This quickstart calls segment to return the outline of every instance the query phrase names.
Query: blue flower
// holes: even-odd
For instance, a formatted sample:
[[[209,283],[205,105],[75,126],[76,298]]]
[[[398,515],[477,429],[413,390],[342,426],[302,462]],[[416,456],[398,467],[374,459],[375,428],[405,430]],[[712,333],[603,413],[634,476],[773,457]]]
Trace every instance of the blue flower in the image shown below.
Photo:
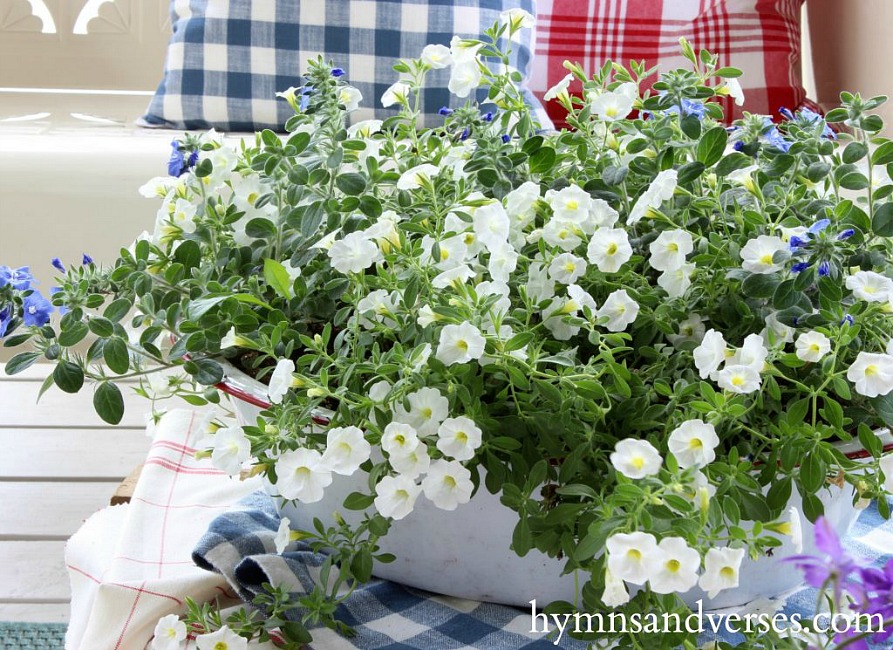
[[[12,319],[11,316],[11,308],[7,306],[0,310],[0,338],[4,337],[6,334],[10,323]]]
[[[507,142],[511,141],[511,136],[507,135],[509,134],[504,134],[501,136],[503,144],[504,143],[509,143]]]
[[[826,218],[827,219],[822,219],[816,222],[811,226],[809,227],[808,232],[813,235],[817,234],[822,231],[830,225],[830,220]]]
[[[23,318],[25,325],[34,326],[41,326],[49,322],[50,316],[53,310],[52,304],[42,296],[39,292],[35,291],[25,298],[23,304],[24,311]]]
[[[844,316],[844,317],[840,322],[841,325],[847,324],[849,325],[853,325],[855,321],[854,322],[854,317],[848,314]]]
[[[470,129],[466,127],[460,136],[460,140],[463,141],[467,140],[470,135]]]
[[[65,267],[59,258],[55,257],[57,258],[52,258],[51,262],[52,266],[64,274],[66,271]]]
[[[24,291],[30,288],[32,282],[35,282],[34,278],[30,272],[29,267],[21,267],[17,269],[13,269],[7,266],[0,266],[0,288],[10,285],[14,289],[20,291]]]
[[[299,105],[299,109],[302,113],[309,107],[310,99],[310,95],[311,89],[308,89],[303,92],[300,99]]]
[[[822,261],[819,265],[818,270],[818,274],[823,277],[826,277],[830,275],[830,264],[826,261]]]
[[[53,296],[58,293],[62,291],[62,287],[52,287],[50,290],[50,295]],[[57,309],[60,315],[64,315],[70,311],[67,307],[59,306]]]
[[[734,143],[733,147],[735,151],[741,152],[745,146],[744,142],[740,140],[739,140]]]
[[[769,144],[774,147],[785,153],[789,151],[792,143],[785,139],[777,128],[773,126],[765,136],[768,143]]]
[[[331,74],[332,76],[337,78],[343,76],[346,72],[341,68],[336,67],[331,70]]]
[[[811,266],[811,262],[798,262],[791,267],[791,273],[799,273],[805,270]]]
[[[448,107],[444,106],[439,109],[438,113],[442,116],[447,116],[452,115],[454,111]]]
[[[94,263],[94,261],[92,257],[85,253],[83,254],[82,263],[85,267]]]
[[[191,152],[187,161],[187,167],[190,168],[194,167],[198,161],[199,153],[197,150]]]
[[[851,237],[855,234],[855,229],[845,229],[838,234],[837,239],[840,240],[845,240]]]
[[[176,139],[171,142],[172,151],[168,163],[168,175],[175,177],[179,177],[186,169],[184,154],[180,149],[180,144]]]
[[[809,241],[807,237],[807,239],[802,238],[795,235],[790,237],[789,242],[789,246],[791,250],[796,250],[801,247],[808,245]]]
[[[795,118],[794,114],[790,110],[785,107],[780,107],[779,112],[785,119],[792,122]]]
[[[492,122],[494,115],[492,111],[486,113],[482,115],[482,118],[484,122]]]

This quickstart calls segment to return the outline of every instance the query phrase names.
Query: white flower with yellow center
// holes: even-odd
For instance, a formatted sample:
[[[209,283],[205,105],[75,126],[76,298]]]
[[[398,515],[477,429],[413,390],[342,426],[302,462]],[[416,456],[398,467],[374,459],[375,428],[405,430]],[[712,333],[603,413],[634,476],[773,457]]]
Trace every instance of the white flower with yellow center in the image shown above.
[[[445,456],[461,461],[471,460],[482,441],[482,431],[470,418],[463,416],[448,418],[439,426],[437,433],[438,437],[437,447]]]
[[[742,548],[710,548],[705,557],[705,570],[698,583],[701,589],[707,592],[710,598],[714,598],[720,591],[737,587],[739,583],[739,570],[746,551]]]
[[[432,164],[424,163],[411,168],[405,171],[400,177],[397,182],[397,188],[401,190],[413,190],[418,188],[425,184],[429,184],[436,178],[440,171],[440,168]]]
[[[758,165],[751,165],[746,167],[736,170],[728,174],[726,178],[729,182],[743,187],[753,193],[756,191],[756,185],[752,174],[760,169]],[[806,226],[797,229],[801,234],[807,230]],[[783,238],[785,242],[789,241],[791,235],[789,233],[786,239]]]
[[[619,219],[619,213],[606,202],[602,199],[593,199],[591,205],[591,224],[597,228],[613,228]]]
[[[369,138],[376,133],[381,132],[383,123],[383,120],[371,119],[360,121],[348,127],[347,131],[350,138]]]
[[[364,232],[351,232],[341,239],[334,242],[328,250],[328,255],[332,268],[342,273],[358,273],[383,259],[382,253],[374,241],[370,240]]]
[[[451,93],[457,97],[462,98],[468,97],[471,92],[481,84],[482,78],[481,64],[475,59],[471,60],[455,63],[452,69],[450,79],[448,83],[448,88]]]
[[[686,263],[675,269],[664,271],[658,278],[657,282],[659,286],[665,290],[670,298],[678,298],[683,297],[692,284],[691,278],[697,267],[692,263]]]
[[[441,44],[429,44],[424,47],[421,53],[420,58],[423,64],[427,65],[430,69],[442,69],[448,67],[452,64],[452,56],[449,48]]]
[[[277,479],[276,488],[281,496],[286,499],[300,501],[304,503],[314,503],[319,501],[323,498],[324,488],[330,485],[333,479],[331,470],[323,460],[322,456],[317,450],[303,449],[284,452],[276,461],[276,469]]]
[[[535,214],[535,206],[536,202],[540,197],[540,189],[538,184],[531,181],[526,181],[517,188],[508,193],[505,197],[505,203],[506,211],[509,217],[512,230],[521,231],[534,220]]]
[[[854,386],[857,393],[872,398],[890,393],[893,388],[893,356],[885,354],[868,353],[860,350],[856,359],[847,371],[847,378]]]
[[[509,25],[511,31],[516,31],[522,28],[533,28],[535,24],[535,17],[524,9],[515,7],[502,11],[499,17],[500,22]]]
[[[765,361],[770,351],[764,345],[762,337],[757,334],[750,334],[745,339],[743,345],[730,355],[727,355],[726,366],[737,365],[745,365],[750,367],[759,374],[765,369]]]
[[[600,119],[606,122],[612,122],[626,118],[632,110],[634,101],[628,94],[617,92],[607,91],[594,98],[590,104],[590,110],[593,115],[597,115]]]
[[[362,99],[362,93],[356,88],[348,85],[340,88],[338,92],[338,102],[345,107],[346,112],[351,112],[359,108],[359,104]]]
[[[449,461],[441,459],[432,463],[426,476],[422,482],[422,489],[425,495],[438,508],[450,511],[469,501],[474,488],[469,470],[456,461]]]
[[[678,182],[678,170],[672,169],[660,172],[645,191],[637,200],[630,212],[627,224],[632,225],[637,223],[648,214],[649,210],[658,208],[673,196]]]
[[[631,479],[638,479],[657,474],[662,463],[662,459],[657,449],[647,441],[629,438],[616,442],[615,451],[610,454],[610,461],[616,471]]]
[[[669,449],[676,459],[679,466],[684,469],[691,467],[702,468],[715,460],[715,449],[719,444],[719,439],[712,424],[706,423],[700,419],[692,419],[684,422],[674,429],[669,437],[668,444]]]
[[[795,506],[791,506],[788,510],[788,520],[775,524],[766,525],[771,530],[789,536],[796,552],[801,553],[803,549],[802,522],[802,518],[799,511]]]
[[[692,236],[687,231],[676,229],[661,232],[657,239],[650,244],[649,249],[651,254],[649,261],[651,267],[659,271],[670,271],[680,268],[685,262],[685,257],[694,250]]]
[[[652,591],[662,594],[679,593],[685,593],[697,584],[701,558],[697,551],[688,546],[684,539],[677,537],[665,537],[658,545],[658,550],[655,568],[649,577],[649,581]]]
[[[240,425],[218,429],[210,439],[212,446],[211,461],[215,468],[231,476],[239,475],[243,464],[251,457],[251,446]]]
[[[580,277],[585,274],[587,265],[585,260],[577,256],[570,253],[563,253],[554,257],[548,268],[549,276],[555,281],[564,284],[573,284]]]
[[[727,78],[720,90],[724,91],[728,96],[732,98],[737,106],[743,106],[745,99],[743,89],[737,78]]]
[[[280,359],[271,375],[267,389],[267,395],[273,404],[280,404],[288,389],[292,387],[294,380],[293,374],[295,370],[295,365],[293,361],[289,359]]]
[[[418,444],[413,450],[405,453],[397,452],[389,455],[388,461],[392,468],[399,474],[414,479],[428,471],[431,461],[427,446],[423,444]]]
[[[478,360],[484,352],[486,341],[478,328],[466,321],[458,325],[453,324],[445,326],[440,334],[438,347],[435,355],[438,360],[448,366],[458,363],[466,363],[473,360]]]
[[[528,277],[526,285],[527,294],[537,305],[555,296],[555,283],[548,276],[548,272],[541,260],[537,259],[528,266]]]
[[[449,287],[456,287],[466,284],[470,279],[475,277],[474,271],[465,264],[448,269],[442,272],[433,278],[431,283],[434,288],[443,289]]]
[[[409,404],[409,411],[405,410],[401,402],[395,406],[394,415],[395,421],[409,425],[417,431],[419,435],[426,436],[432,435],[437,432],[439,426],[449,414],[449,402],[437,388],[425,387],[406,396],[406,400]]]
[[[778,237],[761,235],[755,238],[750,239],[740,251],[740,256],[743,261],[742,268],[754,274],[771,274],[784,269],[784,262],[775,263],[774,258],[776,253],[788,250],[788,245]]]
[[[161,618],[156,625],[154,632],[154,637],[152,645],[152,650],[179,650],[181,646],[181,642],[185,641],[187,634],[187,628],[184,622],[180,620],[176,614],[170,614]]]
[[[777,312],[773,312],[765,318],[765,328],[761,331],[760,335],[763,339],[766,346],[777,346],[786,344],[794,341],[794,329],[778,320]]]
[[[660,556],[656,540],[650,533],[637,531],[632,533],[618,533],[607,538],[605,545],[607,552],[607,570],[618,579],[637,585],[642,585],[658,570],[657,563]]]
[[[410,453],[418,447],[420,443],[416,429],[410,425],[405,423],[395,421],[388,424],[383,431],[380,443],[383,450],[390,455],[392,454],[403,455]]]
[[[302,88],[292,86],[284,91],[276,92],[275,96],[286,100],[289,105],[298,113],[300,110],[300,103],[297,97],[302,91]]]
[[[196,225],[194,220],[197,211],[195,205],[184,199],[177,199],[173,206],[170,217],[171,223],[185,233],[191,233],[195,232]]]
[[[759,390],[761,383],[761,379],[760,375],[753,367],[746,365],[727,365],[715,375],[715,380],[720,387],[731,392],[739,394],[747,394]]]
[[[455,34],[450,41],[450,51],[454,65],[473,61],[477,62],[479,50],[483,47],[483,43],[473,40],[464,39]]]
[[[421,307],[418,313],[417,322],[422,328],[426,328],[441,318],[432,310],[431,306],[426,304]]]
[[[579,224],[569,221],[553,218],[547,222],[542,230],[542,238],[549,244],[569,252],[575,250],[583,241],[580,235],[584,233]]]
[[[635,321],[639,311],[639,306],[627,293],[625,289],[619,289],[611,293],[595,314],[600,318],[607,317],[607,321],[603,326],[611,332],[615,332],[624,331],[629,325]]]
[[[405,83],[398,81],[390,86],[383,94],[381,100],[382,106],[386,108],[398,104],[404,106],[408,106],[411,90],[410,86]]]
[[[237,634],[227,626],[223,626],[214,633],[200,635],[195,638],[196,646],[198,650],[244,650],[248,648],[248,640],[242,637]]]
[[[631,258],[633,251],[626,230],[618,228],[599,227],[592,236],[587,248],[587,258],[592,263],[603,273],[615,273]]]
[[[810,331],[800,335],[795,342],[796,356],[804,361],[811,362],[817,362],[830,352],[831,346],[830,339],[825,335],[819,332],[814,331]]]
[[[274,543],[277,554],[282,554],[288,546],[290,542],[291,533],[290,526],[291,523],[288,517],[282,517],[276,534],[274,537]]]
[[[547,102],[562,96],[567,97],[568,95],[568,88],[571,82],[574,78],[574,74],[567,74],[567,75],[547,91],[544,95],[543,99]]]
[[[580,225],[590,220],[590,211],[592,203],[592,199],[588,192],[576,185],[572,184],[559,191],[551,190],[546,191],[545,199],[552,209],[556,219]]]
[[[868,302],[886,302],[893,297],[893,280],[887,277],[871,271],[859,271],[846,278],[845,286],[852,291],[854,296],[859,299]]]
[[[689,317],[679,323],[677,330],[677,334],[670,334],[666,335],[668,340],[672,343],[674,347],[678,348],[684,344],[689,343],[700,344],[704,337],[706,330],[703,317],[696,313],[692,313]]]
[[[371,446],[365,438],[363,431],[354,425],[346,427],[337,427],[327,430],[327,436],[326,449],[322,456],[323,460],[333,473],[349,476],[356,472],[360,465],[370,458],[371,452]]]
[[[385,476],[376,486],[376,495],[374,502],[376,509],[382,516],[400,520],[407,516],[414,508],[415,503],[421,492],[421,487],[417,485],[413,479],[405,475]]]
[[[394,296],[389,295],[387,291],[379,289],[369,293],[357,303],[357,312],[360,324],[367,329],[373,329],[377,323],[393,329],[397,324],[393,317],[396,310],[396,300]]]
[[[485,247],[507,242],[510,232],[510,219],[503,205],[499,201],[495,201],[475,209],[472,218],[472,227],[477,238]]]
[[[722,364],[726,358],[727,343],[721,333],[711,328],[704,335],[701,342],[693,352],[694,361],[701,378],[705,379],[713,374]]]

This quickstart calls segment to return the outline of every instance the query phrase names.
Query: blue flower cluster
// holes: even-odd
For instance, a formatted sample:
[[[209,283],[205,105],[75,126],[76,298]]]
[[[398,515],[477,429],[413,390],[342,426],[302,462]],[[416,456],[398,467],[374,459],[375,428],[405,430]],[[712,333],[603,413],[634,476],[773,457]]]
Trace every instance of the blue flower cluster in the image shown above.
[[[840,231],[831,239],[827,234],[823,234],[831,223],[830,219],[824,218],[817,221],[802,234],[792,236],[788,242],[791,253],[796,256],[803,256],[810,255],[820,258],[817,268],[818,275],[825,278],[831,274],[831,265],[827,258],[832,255],[834,241],[844,241],[855,235],[855,229],[847,228]],[[792,273],[801,273],[812,266],[813,261],[800,261],[792,265],[791,269]],[[819,242],[825,245],[816,246]]]
[[[181,143],[176,139],[171,142],[172,151],[168,163],[168,172],[170,176],[178,177],[185,173],[190,169],[195,166],[198,158],[198,151],[192,151],[187,158]]]
[[[16,316],[15,302],[13,302],[14,292],[23,295],[21,319],[24,324],[30,326],[41,326],[47,323],[53,310],[52,304],[35,289],[36,281],[30,271],[29,267],[12,268],[7,266],[0,266],[0,297],[3,301],[0,307],[0,337],[6,336]]]

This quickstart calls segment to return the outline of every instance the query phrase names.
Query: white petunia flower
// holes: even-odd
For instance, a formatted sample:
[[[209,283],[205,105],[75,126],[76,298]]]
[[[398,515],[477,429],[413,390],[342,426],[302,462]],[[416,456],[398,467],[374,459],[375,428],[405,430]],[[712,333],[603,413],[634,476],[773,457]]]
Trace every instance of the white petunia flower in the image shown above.
[[[332,472],[343,475],[351,475],[359,469],[360,465],[370,458],[371,452],[371,446],[365,438],[362,430],[355,426],[330,428],[327,433],[327,446],[322,458]]]
[[[608,91],[597,96],[590,104],[590,111],[606,122],[612,122],[626,118],[632,110],[634,101],[628,94]]]
[[[437,447],[445,456],[450,457],[458,461],[465,461],[473,458],[477,449],[481,445],[482,437],[482,431],[470,418],[463,416],[448,418],[440,425],[437,432],[438,438]]]
[[[727,78],[724,83],[727,93],[734,101],[737,106],[743,106],[745,99],[743,89],[737,78]]]
[[[539,260],[535,260],[528,268],[528,279],[526,285],[526,291],[528,296],[533,300],[534,304],[539,304],[554,297],[555,295],[555,283],[548,276],[547,270]]]
[[[846,278],[845,286],[852,291],[854,296],[859,299],[868,302],[886,302],[893,297],[893,280],[887,277],[871,271],[859,271]]]
[[[628,225],[634,225],[647,215],[649,210],[660,207],[663,202],[673,197],[678,181],[678,173],[676,169],[661,171],[645,191],[637,200],[630,212],[628,220]]]
[[[765,327],[760,334],[764,341],[765,345],[771,346],[783,345],[794,341],[794,329],[778,320],[777,312],[773,312],[765,318]]]
[[[421,488],[411,477],[404,475],[386,476],[376,485],[376,496],[374,500],[374,504],[378,512],[383,516],[398,520],[402,519],[412,512],[416,501],[421,492]]]
[[[437,388],[424,387],[406,397],[410,407],[407,412],[399,402],[395,407],[394,417],[395,421],[407,424],[416,430],[419,435],[426,436],[433,435],[449,413],[449,402]]]
[[[715,448],[719,445],[719,439],[712,424],[706,423],[699,419],[692,419],[684,422],[673,430],[669,437],[668,444],[669,449],[676,459],[679,467],[684,468],[694,467],[701,468],[716,460]]]
[[[399,422],[391,422],[385,428],[382,435],[380,444],[383,450],[390,455],[391,454],[405,455],[416,449],[420,444],[417,432],[414,427],[408,424]]]
[[[720,387],[731,392],[739,394],[746,394],[759,390],[761,383],[761,379],[760,375],[753,367],[746,365],[727,365],[715,375],[715,380]]]
[[[371,119],[360,121],[348,127],[347,131],[349,138],[368,138],[377,133],[381,132],[383,124],[383,120]]]
[[[448,88],[451,93],[457,97],[462,98],[468,97],[471,92],[481,84],[482,78],[482,74],[480,63],[475,59],[455,63],[452,69],[450,79],[448,83]]]
[[[430,466],[431,460],[429,455],[427,446],[423,444],[419,444],[411,451],[404,453],[399,451],[389,455],[388,460],[393,469],[401,475],[414,479],[427,472]]]
[[[511,31],[516,31],[521,28],[533,28],[535,24],[535,17],[525,10],[520,8],[515,7],[502,11],[499,17],[500,22],[509,24]]]
[[[244,650],[248,648],[248,640],[240,636],[228,627],[225,625],[213,633],[200,635],[195,638],[196,646],[198,650]]]
[[[765,365],[765,361],[770,351],[764,345],[762,337],[757,334],[750,334],[745,339],[742,347],[738,349],[726,359],[726,366],[739,365],[743,365],[748,366],[758,373],[763,372]]]
[[[605,588],[601,598],[604,605],[610,608],[617,608],[629,602],[630,596],[623,580],[617,577],[608,569],[605,570]]]
[[[452,64],[452,56],[449,48],[441,44],[429,44],[424,47],[420,56],[421,62],[433,69],[442,69],[448,67]]]
[[[627,293],[625,289],[619,289],[611,293],[596,313],[599,318],[604,317],[608,317],[608,322],[604,324],[605,328],[612,332],[617,332],[625,330],[627,326],[634,322],[639,312],[639,306]]]
[[[617,471],[631,479],[638,479],[657,474],[662,463],[662,459],[657,449],[647,441],[630,438],[616,442],[615,451],[610,454],[610,462]]]
[[[397,182],[397,188],[401,190],[412,190],[421,187],[423,184],[432,182],[440,172],[440,168],[435,165],[428,163],[418,165],[407,170],[401,175]]]
[[[450,511],[469,501],[474,488],[469,470],[456,461],[448,461],[441,459],[432,463],[426,476],[422,482],[422,489],[425,495],[438,508]]]
[[[387,291],[379,289],[369,293],[357,303],[357,313],[359,317],[360,325],[367,329],[373,329],[377,323],[389,328],[395,328],[397,324],[393,317],[396,310],[396,297],[387,293]],[[371,318],[367,316],[371,311]]]
[[[292,86],[284,91],[276,92],[275,96],[286,100],[295,111],[299,111],[300,103],[297,97],[302,91],[302,88]]]
[[[607,552],[607,568],[617,579],[641,586],[655,573],[660,555],[656,540],[650,533],[637,531],[632,533],[618,533],[607,538],[605,545]]]
[[[452,286],[460,286],[466,283],[470,279],[475,277],[474,271],[466,265],[462,265],[443,271],[432,279],[431,283],[434,288],[443,289]]]
[[[163,198],[168,195],[169,190],[178,184],[178,179],[170,176],[159,176],[151,179],[146,183],[140,187],[138,191],[140,195],[146,198]]]
[[[893,453],[889,453],[880,459],[879,464],[884,476],[884,487],[888,493],[893,493]]]
[[[184,622],[180,620],[176,614],[170,614],[161,618],[156,625],[154,632],[154,637],[152,645],[152,650],[179,650],[181,646],[181,642],[185,640],[187,636],[187,628]]]
[[[802,553],[803,549],[803,531],[802,518],[798,509],[794,506],[790,506],[788,510],[789,517],[788,522],[782,523],[781,532],[790,536],[796,553]]]
[[[615,273],[630,259],[633,253],[626,231],[619,228],[599,227],[592,236],[587,249],[587,258],[592,263],[603,273]]]
[[[454,35],[451,40],[450,47],[451,54],[454,65],[477,60],[479,50],[483,47],[483,43],[477,41],[464,39],[457,35]]]
[[[854,386],[857,393],[872,398],[889,393],[893,388],[893,356],[886,354],[877,354],[860,351],[856,359],[847,371],[847,378]]]
[[[179,228],[185,233],[194,233],[196,226],[194,219],[197,212],[196,206],[184,199],[177,199],[170,214],[170,219],[173,225]]]
[[[351,232],[341,239],[334,242],[328,250],[328,255],[331,261],[332,268],[342,273],[358,273],[383,259],[381,252],[375,242],[371,240],[362,232]]]
[[[294,379],[293,374],[295,370],[295,365],[293,361],[289,359],[280,359],[270,377],[269,384],[267,388],[267,394],[270,400],[273,404],[277,404],[281,403],[284,396],[289,389],[293,384]]]
[[[665,290],[670,298],[678,298],[683,297],[692,284],[691,277],[697,267],[691,263],[687,263],[675,269],[664,271],[658,278],[657,282],[659,286]]]
[[[788,245],[778,237],[761,235],[753,239],[749,240],[741,250],[740,255],[743,261],[742,268],[754,274],[771,274],[783,269],[784,263],[774,263],[774,255],[778,252],[788,250]]]
[[[685,258],[693,249],[693,242],[691,234],[683,230],[676,229],[661,232],[657,239],[650,244],[649,249],[651,254],[649,261],[651,267],[659,271],[672,271],[681,267],[685,262]]]
[[[512,273],[516,270],[519,257],[519,253],[509,244],[505,242],[500,242],[489,247],[488,270],[494,281],[504,283],[508,282]]]
[[[706,332],[704,324],[704,318],[700,315],[696,313],[692,313],[689,317],[678,324],[677,334],[668,334],[667,339],[677,348],[686,343],[691,343],[700,344],[704,337]]]
[[[714,598],[720,591],[737,587],[739,583],[739,574],[740,566],[746,551],[742,548],[725,548],[710,548],[705,557],[705,570],[698,583],[701,589],[708,592],[709,598]]]
[[[404,105],[408,105],[409,98],[411,91],[410,86],[405,83],[398,81],[390,86],[383,94],[381,100],[382,106],[386,108],[397,104]]]
[[[491,246],[507,242],[510,232],[510,219],[503,205],[498,200],[478,208],[474,211],[472,224],[474,232],[480,242],[485,246]]]
[[[655,563],[656,568],[649,577],[649,583],[653,591],[660,594],[685,593],[697,584],[701,559],[699,553],[693,549],[681,537],[665,537],[658,545],[658,557]]]
[[[557,98],[562,95],[568,95],[568,88],[571,82],[574,78],[574,74],[567,74],[565,77],[547,91],[544,95],[543,99],[547,102]]]
[[[552,209],[556,219],[582,226],[591,219],[592,198],[589,193],[578,186],[572,184],[558,191],[550,190],[546,192],[545,199]]]
[[[305,449],[284,452],[276,461],[276,469],[277,479],[276,488],[281,496],[286,499],[300,501],[304,503],[314,503],[319,501],[323,498],[324,488],[330,485],[333,479],[332,473],[319,452],[315,450]]]
[[[583,241],[580,236],[583,232],[579,225],[572,222],[563,220],[557,218],[553,218],[547,222],[542,230],[542,238],[549,244],[560,248],[565,251],[572,251],[578,247]]]
[[[800,335],[795,342],[796,356],[804,361],[813,362],[817,362],[830,352],[831,346],[830,341],[826,335],[815,331],[810,331]]]
[[[464,363],[474,360],[478,360],[484,352],[486,341],[478,328],[467,321],[459,325],[446,325],[441,331],[438,346],[435,357],[447,366],[457,363]]]
[[[391,384],[385,380],[380,380],[370,386],[368,392],[368,396],[372,401],[380,404],[385,402],[391,390]]]
[[[704,335],[700,345],[693,352],[694,361],[701,378],[705,379],[714,373],[726,359],[726,355],[727,345],[721,333],[711,328]]]
[[[218,429],[209,439],[213,446],[211,460],[215,468],[231,476],[239,475],[243,464],[251,457],[251,446],[240,425]]]
[[[513,230],[521,230],[531,223],[534,219],[535,215],[535,206],[536,202],[540,197],[540,189],[538,184],[531,181],[526,181],[517,188],[508,193],[505,197],[505,204],[507,213]]]
[[[591,213],[593,225],[598,228],[613,228],[619,219],[619,213],[606,202],[602,199],[593,199],[591,205]]]
[[[419,309],[419,314],[417,318],[417,322],[422,328],[426,328],[433,323],[440,319],[430,306],[426,304]]]
[[[277,554],[283,554],[290,543],[290,527],[291,521],[286,517],[282,517],[274,539],[275,548]]]
[[[563,253],[554,257],[548,268],[549,276],[557,282],[564,284],[571,284],[575,283],[577,279],[585,274],[587,265],[585,260],[577,256],[570,253]]]
[[[347,112],[351,112],[359,108],[359,104],[362,99],[362,93],[356,88],[348,85],[340,88],[338,94],[338,103],[344,105]]]

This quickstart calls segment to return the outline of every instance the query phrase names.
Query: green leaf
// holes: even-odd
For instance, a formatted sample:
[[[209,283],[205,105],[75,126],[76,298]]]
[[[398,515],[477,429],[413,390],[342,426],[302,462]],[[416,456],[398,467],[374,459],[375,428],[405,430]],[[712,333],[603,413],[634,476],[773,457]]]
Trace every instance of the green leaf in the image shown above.
[[[58,341],[60,346],[65,347],[70,347],[75,345],[85,338],[89,331],[87,325],[79,321],[75,321],[60,333]]]
[[[736,78],[742,76],[742,70],[732,67],[723,67],[714,71],[714,75],[719,77],[728,78]]]
[[[887,202],[876,207],[872,220],[872,231],[877,235],[883,237],[893,237],[893,202]]]
[[[512,548],[516,554],[522,557],[526,555],[532,548],[532,537],[526,517],[522,515],[522,517],[514,529],[512,537]]]
[[[873,458],[880,458],[883,453],[883,445],[881,441],[869,427],[863,423],[858,427],[858,438],[864,449],[870,453]]]
[[[310,133],[305,132],[301,132],[290,137],[286,144],[287,146],[296,148],[295,155],[299,154],[305,150],[309,144],[311,139]]]
[[[131,301],[125,298],[119,298],[108,305],[102,315],[107,319],[114,322],[118,322],[128,314],[132,308],[132,304]]]
[[[620,185],[626,178],[629,172],[629,168],[625,166],[612,166],[604,169],[602,173],[602,180],[606,185],[611,186]]]
[[[680,126],[683,133],[691,139],[696,140],[700,137],[701,131],[701,121],[696,115],[687,115],[680,120]]]
[[[844,163],[851,164],[856,162],[864,157],[868,153],[868,148],[864,143],[853,141],[848,144],[844,150],[842,157]]]
[[[279,261],[268,258],[264,260],[264,277],[267,284],[280,296],[288,300],[292,298],[292,283],[289,274],[283,265]]]
[[[678,173],[678,184],[683,185],[692,182],[702,175],[705,169],[705,164],[695,161],[686,164],[679,168]]]
[[[380,201],[375,197],[371,195],[363,195],[360,200],[359,208],[361,212],[372,219],[376,219],[381,216],[383,209]]]
[[[754,298],[767,298],[773,296],[780,283],[779,278],[774,274],[751,274],[742,282],[742,291],[746,296]]]
[[[114,325],[109,319],[97,317],[92,319],[88,322],[88,326],[91,332],[97,336],[104,338],[111,336],[114,332]]]
[[[310,238],[315,234],[323,220],[325,214],[322,202],[317,202],[310,205],[301,217],[300,228],[301,234],[306,238]]]
[[[541,148],[531,155],[529,159],[529,168],[531,173],[538,174],[542,174],[551,170],[555,162],[557,156],[556,152],[553,148],[545,146]]]
[[[742,169],[752,164],[753,160],[751,157],[739,152],[733,152],[721,159],[715,169],[717,176],[723,177],[739,169]]]
[[[8,375],[14,375],[23,371],[35,363],[40,356],[40,353],[34,352],[25,352],[15,355],[5,366],[5,373]]]
[[[201,250],[198,243],[192,240],[184,240],[177,248],[174,254],[175,261],[181,264],[187,270],[193,268],[198,267],[201,261]]]
[[[509,352],[519,350],[530,343],[535,337],[535,333],[527,331],[529,332],[522,332],[515,335],[504,344],[504,352]]]
[[[118,374],[124,374],[129,370],[130,362],[129,351],[125,342],[121,337],[115,336],[108,339],[104,347],[103,352],[104,360],[109,369]]]
[[[246,226],[245,231],[248,236],[257,239],[272,239],[277,233],[277,228],[273,222],[266,218],[259,217],[250,220]]]
[[[94,408],[99,416],[106,422],[113,425],[117,425],[121,421],[124,411],[124,404],[122,395],[120,389],[113,383],[107,381],[100,384],[94,394],[93,401]]]
[[[854,171],[844,174],[839,180],[840,186],[846,189],[853,190],[861,190],[867,188],[869,184],[866,176],[859,172]]]
[[[697,148],[697,160],[701,162],[707,167],[714,165],[722,158],[728,139],[728,135],[724,127],[714,127],[703,134]]]
[[[197,383],[207,386],[212,386],[222,381],[224,375],[222,366],[214,360],[207,358],[199,358],[187,362],[184,366],[184,370],[192,376]]]
[[[63,391],[67,393],[77,393],[82,387],[84,383],[84,373],[80,366],[74,363],[67,361],[60,361],[56,366],[53,373],[53,379],[57,386]]]
[[[373,566],[373,559],[370,551],[366,548],[362,548],[353,558],[351,562],[351,573],[355,579],[362,583],[367,581],[371,578]]]
[[[807,494],[813,494],[817,493],[824,483],[826,476],[826,471],[825,464],[817,453],[813,452],[808,454],[803,460],[801,465],[799,474],[800,482]]]
[[[287,621],[278,626],[288,641],[303,645],[309,644],[313,639],[311,634],[304,625],[297,621]],[[304,133],[300,135],[308,135]]]
[[[339,174],[335,180],[336,186],[345,194],[349,196],[358,196],[364,192],[366,188],[366,180],[360,173],[353,172]]]
[[[893,162],[893,141],[887,141],[880,145],[872,154],[871,161],[873,165],[885,165]]]
[[[352,492],[345,499],[343,505],[345,509],[359,511],[364,510],[372,506],[374,502],[374,497],[370,495],[357,492]]]
[[[875,411],[887,427],[893,427],[893,390],[885,395],[875,397],[869,400],[874,408]]]

